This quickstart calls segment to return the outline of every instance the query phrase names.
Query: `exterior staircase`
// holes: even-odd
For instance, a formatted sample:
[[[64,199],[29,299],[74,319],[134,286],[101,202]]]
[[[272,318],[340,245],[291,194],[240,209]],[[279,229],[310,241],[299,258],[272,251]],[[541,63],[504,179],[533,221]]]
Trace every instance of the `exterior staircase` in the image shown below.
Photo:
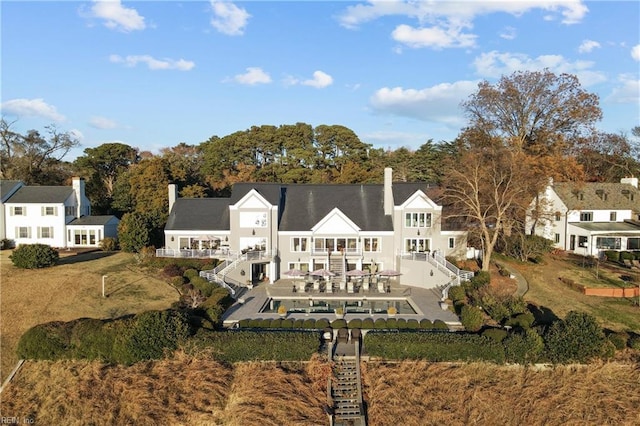
[[[334,273],[336,277],[338,277],[343,280],[346,280],[346,260],[343,254],[334,254],[329,257],[329,270]]]
[[[360,333],[356,338],[355,334],[352,338],[338,336],[337,343],[333,356],[334,362],[333,376],[328,390],[329,401],[332,408],[331,426],[366,426],[366,419],[363,401],[360,370]]]

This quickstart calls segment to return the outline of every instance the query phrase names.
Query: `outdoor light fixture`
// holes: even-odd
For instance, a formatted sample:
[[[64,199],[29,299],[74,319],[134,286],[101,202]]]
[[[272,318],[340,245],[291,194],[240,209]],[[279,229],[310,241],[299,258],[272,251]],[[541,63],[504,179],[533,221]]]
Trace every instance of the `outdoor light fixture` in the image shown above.
[[[252,235],[255,235],[256,233],[254,228],[252,231]]]
[[[417,231],[417,235],[420,236],[420,231],[419,228]]]
[[[240,272],[241,276],[245,276],[245,271],[243,268]]]
[[[228,236],[225,236],[225,242],[228,242]]]
[[[174,237],[172,235],[171,237],[171,241],[173,242],[174,241]]]
[[[433,276],[434,274],[433,270],[430,270],[430,276]]]

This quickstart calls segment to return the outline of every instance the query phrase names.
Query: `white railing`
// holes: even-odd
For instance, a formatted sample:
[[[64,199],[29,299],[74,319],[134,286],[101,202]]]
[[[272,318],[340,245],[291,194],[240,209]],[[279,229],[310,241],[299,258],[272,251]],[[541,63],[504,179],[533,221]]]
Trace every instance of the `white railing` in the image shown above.
[[[364,251],[360,248],[348,248],[342,249],[342,251],[338,250],[334,250],[325,248],[311,248],[311,255],[325,255],[330,254],[335,255],[342,254],[343,251],[347,256],[362,255]],[[306,252],[299,252],[302,253],[308,253]]]
[[[156,257],[185,258],[227,258],[235,255],[235,252],[228,249],[175,249],[163,248],[161,249],[156,249]]]
[[[226,259],[215,268],[211,270],[201,271],[200,276],[210,281],[214,281],[230,291],[233,297],[235,294],[235,290],[227,284],[227,275],[245,261],[269,259],[271,256],[271,252],[265,251],[248,251],[248,252],[236,254]],[[236,280],[232,280],[240,286],[241,284]]]

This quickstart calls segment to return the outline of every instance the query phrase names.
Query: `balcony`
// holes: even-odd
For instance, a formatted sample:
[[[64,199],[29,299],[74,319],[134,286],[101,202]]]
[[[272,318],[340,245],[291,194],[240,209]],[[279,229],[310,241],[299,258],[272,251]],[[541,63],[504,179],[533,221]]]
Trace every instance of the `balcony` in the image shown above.
[[[227,259],[236,256],[236,253],[226,248],[212,249],[170,249],[164,248],[162,249],[156,249],[156,257],[183,258],[212,258]]]

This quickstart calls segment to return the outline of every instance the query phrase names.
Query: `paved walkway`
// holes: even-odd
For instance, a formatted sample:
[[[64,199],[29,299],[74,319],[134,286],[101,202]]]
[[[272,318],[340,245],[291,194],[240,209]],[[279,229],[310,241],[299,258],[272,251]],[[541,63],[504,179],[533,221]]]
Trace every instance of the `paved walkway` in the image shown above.
[[[278,300],[303,302],[307,303],[319,301],[379,301],[383,303],[390,300],[397,301],[407,301],[417,313],[413,314],[397,314],[395,318],[414,319],[419,321],[425,318],[432,321],[441,320],[450,325],[457,327],[460,323],[459,319],[452,311],[440,308],[440,293],[435,289],[425,289],[397,284],[393,284],[389,293],[368,292],[364,293],[349,293],[342,291],[331,293],[310,292],[302,293],[296,293],[292,291],[293,281],[285,279],[272,284],[260,284],[244,293],[232,307],[224,314],[223,319],[225,325],[231,325],[242,319],[255,319],[259,318],[268,319],[280,317],[277,313],[262,312],[268,305],[271,299]],[[323,318],[333,321],[337,317],[331,313],[301,312],[299,313],[288,313],[286,318],[295,319],[319,319]],[[350,312],[345,315],[344,320],[372,318],[389,318],[386,313]]]

